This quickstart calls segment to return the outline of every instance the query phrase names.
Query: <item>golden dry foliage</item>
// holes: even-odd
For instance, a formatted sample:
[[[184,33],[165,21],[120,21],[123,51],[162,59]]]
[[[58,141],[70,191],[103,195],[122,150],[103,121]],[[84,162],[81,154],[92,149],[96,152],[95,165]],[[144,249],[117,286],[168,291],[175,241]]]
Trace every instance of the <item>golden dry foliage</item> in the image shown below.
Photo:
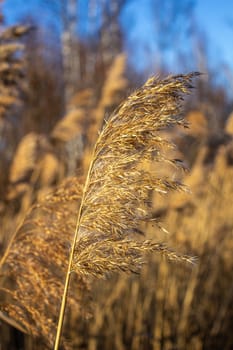
[[[48,184],[48,180],[53,180],[55,175],[55,170],[57,174],[60,168],[58,162],[54,163],[54,159],[51,159],[51,162],[46,164],[46,155],[50,149],[49,139],[44,135],[33,133],[29,133],[22,138],[15,152],[9,171],[9,175],[7,193],[7,200],[10,201],[18,199],[21,199],[21,208],[27,210],[33,202],[33,198],[32,194],[36,191],[35,185],[40,181],[40,186],[48,186],[55,183],[53,182]],[[56,165],[57,169],[53,169]],[[47,182],[43,183],[46,179]]]
[[[25,34],[27,34],[30,29],[30,27],[21,25],[14,25],[4,30],[1,34],[1,39],[4,40],[10,40],[15,39],[19,37],[21,37]]]
[[[225,128],[226,133],[227,133],[233,136],[233,111],[228,118]]]
[[[23,102],[23,94],[26,89],[26,84],[24,79],[26,64],[24,54],[24,44],[19,43],[20,38],[29,31],[29,27],[23,26],[15,26],[0,32],[0,137],[1,141],[0,158],[0,195],[2,198],[5,194],[5,190],[8,176],[9,161],[10,162],[18,136],[15,129],[14,122],[19,116]]]
[[[81,90],[72,97],[68,105],[68,111],[64,117],[56,124],[51,133],[51,139],[57,143],[59,143],[64,150],[65,148],[66,157],[65,162],[69,171],[70,167],[73,171],[74,166],[73,163],[79,164],[80,168],[79,171],[86,172],[89,166],[92,150],[98,136],[98,133],[101,129],[107,114],[115,108],[122,99],[128,82],[124,76],[125,73],[126,59],[125,55],[121,54],[116,57],[113,63],[103,84],[101,94],[97,92],[98,97],[100,95],[99,99],[97,102],[93,89],[85,89]],[[75,151],[72,149],[76,147]]]
[[[63,282],[68,261],[69,243],[72,239],[72,235],[75,229],[75,219],[82,192],[82,187],[77,178],[68,178],[55,192],[47,196],[39,203],[33,206],[15,235],[1,262],[1,310],[10,320],[16,322],[18,328],[41,339],[48,347],[52,347],[54,341],[57,318],[63,287]],[[69,307],[75,308],[80,316],[80,309],[85,309],[88,314],[88,306],[85,301],[88,297],[88,288],[86,282],[82,276],[78,276],[74,285],[74,290],[70,292]]]
[[[122,92],[125,92],[128,82],[124,75],[125,75],[126,65],[126,56],[123,54],[118,54],[109,69],[108,73],[103,85],[99,102],[95,109],[92,111],[93,115],[92,122],[87,132],[87,138],[90,146],[93,147],[97,139],[99,130],[101,130],[104,120],[109,116],[105,113],[110,111],[108,109],[112,109],[118,105],[122,98]],[[86,151],[90,153],[90,150]]]
[[[83,126],[85,113],[84,112],[81,108],[73,110],[72,110],[66,114],[64,118],[59,121],[55,126],[51,134],[52,138],[63,142],[67,142],[74,138],[78,135],[83,135],[85,130]]]
[[[35,133],[29,133],[22,139],[17,148],[14,156],[10,170],[9,178],[9,182],[13,184],[20,182],[25,182],[29,180],[38,160],[38,152],[40,152],[41,144],[46,142],[45,138]]]
[[[119,94],[127,88],[128,84],[128,82],[124,75],[125,75],[126,65],[126,55],[122,53],[122,54],[117,55],[115,59],[110,67],[105,81],[102,89],[102,93],[100,103],[101,108],[106,108],[110,106],[114,105],[118,103],[118,98],[117,94]]]
[[[64,171],[65,173],[64,165],[59,160],[48,137],[42,134],[30,133],[22,138],[15,152],[12,162],[10,166],[8,183],[7,200],[12,201],[12,200],[21,199],[21,208],[26,207],[32,203],[34,196],[38,190],[42,190],[51,192],[53,186],[58,184],[64,177]],[[26,201],[22,200],[23,197]]]
[[[183,186],[179,182],[153,174],[144,165],[152,160],[159,165],[168,163],[180,168],[182,163],[166,158],[166,150],[174,147],[171,143],[158,135],[162,129],[175,125],[185,125],[181,112],[183,96],[189,92],[192,79],[199,74],[193,73],[186,75],[171,76],[163,80],[156,78],[149,79],[142,88],[136,91],[113,113],[106,123],[95,146],[91,163],[82,192],[78,178],[72,178],[53,194],[32,208],[22,225],[16,233],[2,260],[1,273],[4,280],[2,290],[8,299],[2,307],[3,312],[23,327],[25,331],[43,339],[50,348],[54,340],[55,324],[58,314],[59,300],[62,294],[62,285],[68,261],[68,252],[71,239],[75,231],[78,237],[75,241],[71,269],[76,272],[79,284],[71,287],[71,302],[76,310],[87,305],[80,301],[83,295],[82,289],[86,290],[85,276],[102,277],[113,271],[138,271],[144,262],[146,253],[157,252],[172,260],[193,262],[193,258],[175,253],[163,244],[140,238],[141,226],[146,222],[154,221],[151,211],[151,190],[164,194],[172,190],[182,190]]]
[[[233,184],[232,180],[233,172],[233,163],[229,164],[227,158],[230,144],[222,147],[210,168],[202,166],[204,180],[200,182],[201,189],[192,195],[194,205],[191,209],[187,205],[181,210],[174,210],[172,205],[168,206],[164,220],[166,225],[174,234],[167,237],[170,245],[181,246],[198,255],[198,263],[191,271],[180,264],[172,264],[154,255],[139,276],[128,276],[120,275],[116,279],[107,281],[104,288],[99,282],[96,287],[96,293],[98,302],[93,319],[89,326],[89,337],[88,350],[104,349],[163,350],[177,349],[182,350],[193,349],[197,350],[202,349],[231,350],[233,345],[232,327],[233,313],[233,290],[232,277],[233,261],[232,257],[233,241],[232,200]]]
[[[51,152],[46,152],[41,158],[39,163],[38,166],[37,172],[38,174],[38,178],[41,188],[49,188],[49,187],[54,185],[61,179],[64,174],[64,172],[62,168],[62,166],[56,156]]]
[[[75,175],[78,167],[80,166],[82,162],[85,144],[85,135],[88,121],[91,122],[88,118],[88,109],[81,108],[77,108],[67,113],[63,119],[57,123],[51,134],[52,142],[56,145],[56,149],[60,149],[63,156],[63,165],[65,166],[67,175],[70,176]]]
[[[84,88],[86,89],[83,89],[74,94],[68,103],[68,110],[73,110],[76,108],[85,108],[90,107],[93,105],[94,101],[93,89],[89,88]]]
[[[151,213],[150,196],[151,191],[163,193],[184,188],[181,184],[168,178],[160,178],[145,168],[144,163],[152,159],[159,164],[168,162],[179,168],[182,163],[167,159],[164,150],[173,146],[166,140],[162,139],[159,135],[159,130],[175,125],[185,125],[184,119],[180,116],[181,103],[183,94],[188,93],[194,74],[176,76],[161,80],[154,78],[149,79],[143,87],[134,93],[114,112],[106,123],[96,143],[84,190],[77,228],[78,232],[73,264],[73,268],[79,273],[90,273],[94,275],[104,275],[106,271],[123,270],[135,271],[141,265],[142,257],[146,252],[157,250],[173,258],[177,258],[166,247],[146,241],[136,240],[133,236],[139,229],[142,223],[152,219]]]
[[[28,32],[30,29],[30,27],[24,26],[13,26],[0,33],[0,118],[5,117],[6,113],[13,107],[21,104],[21,99],[20,94],[23,87],[23,81],[25,66],[25,61],[22,55],[20,56],[15,54],[24,51],[24,45],[19,43],[18,44],[18,39]]]
[[[208,134],[208,122],[206,116],[200,111],[191,111],[187,114],[186,118],[189,123],[190,123],[191,127],[188,131],[191,135],[198,137],[202,137]]]
[[[145,254],[156,251],[172,260],[193,262],[192,258],[175,253],[162,244],[137,238],[141,224],[152,220],[150,200],[150,195],[152,191],[163,193],[184,188],[181,184],[168,178],[164,179],[153,174],[145,168],[144,163],[152,159],[159,163],[171,163],[178,168],[182,163],[167,159],[163,150],[172,146],[169,141],[162,139],[157,133],[162,129],[176,125],[185,125],[184,120],[180,114],[183,95],[188,93],[193,79],[199,73],[193,73],[186,75],[171,76],[163,80],[155,78],[150,78],[141,89],[136,91],[114,112],[106,122],[95,145],[90,166],[87,175],[77,219],[76,229],[71,250],[60,312],[54,350],[59,348],[60,339],[71,271],[75,271],[77,274],[90,275],[103,278],[107,273],[121,270],[128,272],[138,271],[143,263]]]
[[[208,146],[203,146],[199,149],[198,154],[192,167],[190,171],[183,174],[182,181],[189,190],[188,192],[172,192],[167,196],[162,197],[158,194],[154,194],[153,198],[153,202],[154,214],[158,215],[163,216],[170,210],[181,210],[187,208],[191,205],[192,206],[195,200],[199,196],[205,191],[204,185],[206,180],[206,174],[205,174],[207,170],[204,164],[204,160],[208,152]]]

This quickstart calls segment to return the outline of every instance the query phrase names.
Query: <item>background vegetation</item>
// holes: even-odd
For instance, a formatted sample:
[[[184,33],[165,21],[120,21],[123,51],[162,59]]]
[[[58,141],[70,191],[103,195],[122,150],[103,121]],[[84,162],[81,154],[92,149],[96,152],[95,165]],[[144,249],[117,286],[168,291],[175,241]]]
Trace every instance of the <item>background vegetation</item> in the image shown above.
[[[82,301],[84,308],[71,308],[71,315],[66,324],[66,332],[74,349],[131,349],[136,350],[233,349],[233,290],[232,273],[233,223],[232,219],[233,167],[233,129],[232,100],[221,66],[213,70],[206,54],[207,48],[198,28],[194,26],[194,2],[157,1],[153,10],[156,27],[154,38],[157,54],[152,65],[147,60],[140,70],[136,67],[137,48],[130,46],[127,37],[127,25],[122,23],[121,14],[128,1],[87,1],[88,6],[81,12],[75,0],[57,1],[41,1],[41,8],[52,15],[36,21],[36,14],[31,13],[24,17],[20,26],[9,27],[4,24],[4,12],[1,15],[0,57],[0,251],[3,257],[12,236],[31,206],[56,188],[65,179],[74,175],[85,176],[91,156],[91,151],[101,127],[110,114],[131,90],[139,86],[150,73],[165,75],[176,70],[182,73],[194,68],[205,73],[197,83],[191,97],[185,101],[185,115],[190,124],[190,130],[184,131],[175,127],[163,133],[179,147],[174,157],[184,159],[191,172],[179,174],[180,179],[191,188],[192,194],[172,193],[166,196],[153,195],[153,214],[171,234],[159,231],[152,224],[146,227],[148,235],[157,235],[158,239],[181,251],[198,257],[198,265],[191,269],[179,264],[169,262],[159,257],[150,258],[149,262],[140,275],[115,275],[105,281],[92,281],[91,294],[93,304],[91,316],[89,310],[90,301],[84,297],[89,288],[86,284]],[[26,335],[2,320],[0,326],[0,348],[5,349],[45,349],[41,339]],[[56,213],[63,215],[69,225],[74,225],[77,198],[72,198],[73,202],[66,207],[59,203]],[[154,170],[162,172],[176,175],[175,171],[168,167]],[[48,203],[48,212],[43,220],[51,220]],[[89,29],[85,32],[81,25],[84,21]],[[5,301],[4,290],[1,294],[1,303]],[[230,67],[224,67],[225,71],[232,73]],[[4,273],[4,282],[1,274],[1,285],[6,283]],[[64,187],[70,195],[69,184]]]

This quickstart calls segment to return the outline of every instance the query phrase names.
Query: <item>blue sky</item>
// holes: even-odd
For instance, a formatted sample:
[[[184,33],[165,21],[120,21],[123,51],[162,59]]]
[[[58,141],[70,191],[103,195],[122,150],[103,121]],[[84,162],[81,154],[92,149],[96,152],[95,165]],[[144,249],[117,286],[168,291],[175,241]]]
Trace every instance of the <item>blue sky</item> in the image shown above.
[[[225,63],[233,69],[233,0],[197,0],[194,12],[195,21],[196,21],[200,36],[204,38],[206,42],[210,60],[210,66],[218,65],[220,62]],[[153,39],[150,35],[153,29],[153,21],[150,20],[152,17],[149,6],[150,2],[154,3],[154,0],[133,0],[131,3],[131,8],[135,8],[135,13],[136,17],[134,19],[135,30],[131,32],[130,39],[140,43],[146,42],[151,51],[156,50]],[[183,0],[174,0],[178,2]],[[136,27],[141,29],[136,30]]]
[[[219,64],[220,62],[225,63],[233,69],[233,0],[196,0],[195,17],[200,31],[206,39],[205,39],[208,46],[209,58],[212,65]],[[153,31],[153,18],[149,4],[156,4],[156,0],[131,0],[124,13],[122,21],[124,28],[129,28],[128,32],[127,41],[128,45],[134,48],[134,57],[131,58],[140,70],[145,60],[149,60],[149,64],[153,65],[153,60],[159,59],[156,56],[156,45],[151,34]],[[43,0],[5,0],[3,7],[3,12],[6,23],[17,23],[20,18],[32,13],[35,17],[44,21],[50,21],[52,15],[44,10],[46,6],[41,10],[41,4]],[[85,7],[86,0],[79,0],[80,5]],[[172,63],[173,58],[171,53],[170,59]],[[174,45],[178,45],[177,41]],[[49,3],[51,0],[47,0]]]
[[[204,30],[211,45],[213,54],[217,57],[222,56],[227,63],[233,68],[233,7],[233,0],[198,0],[196,11],[198,23],[203,30]]]

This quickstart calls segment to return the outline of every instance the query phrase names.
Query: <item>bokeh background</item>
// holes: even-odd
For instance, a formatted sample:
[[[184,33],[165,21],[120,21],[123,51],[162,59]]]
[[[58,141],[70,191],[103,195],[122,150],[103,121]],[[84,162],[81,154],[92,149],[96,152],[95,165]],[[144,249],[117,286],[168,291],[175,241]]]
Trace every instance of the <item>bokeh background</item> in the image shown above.
[[[233,113],[233,1],[163,0],[1,0],[0,5],[0,251],[2,257],[14,232],[31,206],[53,190],[68,176],[85,176],[91,156],[91,150],[103,124],[110,114],[130,92],[141,85],[151,75],[163,76],[198,71],[204,73],[197,81],[190,97],[184,101],[184,113],[191,128],[186,131],[177,128],[165,131],[165,135],[177,145],[176,158],[182,158],[190,169],[189,173],[180,174],[180,179],[191,188],[192,194],[173,194],[163,197],[153,196],[153,215],[159,219],[171,234],[154,232],[152,227],[147,227],[148,235],[152,235],[185,253],[198,256],[197,266],[192,269],[165,261],[157,257],[152,258],[140,276],[113,276],[103,283],[96,281],[92,286],[93,309],[91,318],[87,320],[74,312],[69,322],[67,333],[74,349],[138,349],[170,350],[195,349],[220,350],[233,349],[233,284],[232,280],[233,216]],[[2,319],[0,323],[0,349],[45,349],[41,340],[23,333]],[[163,169],[164,173],[171,173],[171,169]]]

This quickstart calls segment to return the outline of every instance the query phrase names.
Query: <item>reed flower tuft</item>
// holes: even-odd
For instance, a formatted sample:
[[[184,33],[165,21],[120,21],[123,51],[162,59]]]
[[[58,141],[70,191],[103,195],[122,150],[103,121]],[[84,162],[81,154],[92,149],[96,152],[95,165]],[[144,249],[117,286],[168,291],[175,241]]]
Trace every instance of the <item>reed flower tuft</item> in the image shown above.
[[[167,162],[178,168],[182,168],[182,164],[179,160],[167,158],[167,150],[174,147],[172,143],[162,137],[160,131],[176,125],[187,126],[181,114],[183,97],[192,89],[192,81],[199,73],[191,73],[186,75],[171,76],[165,79],[151,78],[116,109],[105,123],[94,148],[86,179],[82,181],[76,177],[66,180],[64,184],[42,202],[33,207],[16,233],[1,262],[1,274],[5,279],[1,290],[8,295],[9,302],[2,306],[3,312],[20,324],[25,331],[42,338],[48,346],[52,346],[56,329],[55,325],[62,288],[65,278],[65,289],[63,295],[54,349],[58,349],[60,341],[65,309],[68,304],[80,309],[86,306],[84,297],[89,289],[88,276],[103,277],[114,271],[138,272],[145,261],[148,253],[156,252],[165,256],[170,260],[192,262],[192,258],[175,252],[162,243],[146,239],[143,229],[144,223],[154,221],[161,230],[161,226],[154,218],[152,212],[151,193],[155,191],[162,194],[175,190],[185,190],[184,185],[170,177],[160,176],[149,167],[153,160],[160,168]],[[76,287],[72,287],[68,297],[71,272],[76,274]],[[73,238],[73,245],[69,248]]]

